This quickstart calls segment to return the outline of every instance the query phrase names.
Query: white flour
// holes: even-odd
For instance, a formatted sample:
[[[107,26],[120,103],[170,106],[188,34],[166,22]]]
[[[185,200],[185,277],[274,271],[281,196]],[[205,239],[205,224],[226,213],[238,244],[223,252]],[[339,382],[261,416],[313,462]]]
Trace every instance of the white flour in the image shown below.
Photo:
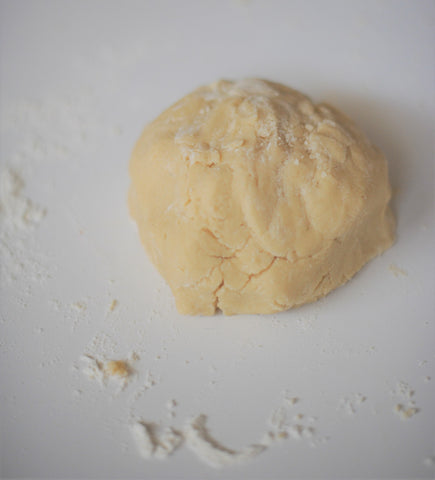
[[[357,394],[352,394],[348,396],[342,397],[339,401],[338,410],[349,416],[355,415],[363,403],[368,399],[363,395],[359,393],[355,393]]]
[[[171,427],[168,428],[158,435],[156,425],[150,423],[138,422],[131,426],[131,431],[139,452],[142,457],[146,459],[154,458],[159,459],[165,459],[184,443],[184,438],[182,434]]]
[[[188,447],[202,461],[215,468],[220,468],[226,466],[243,463],[252,459],[264,451],[268,445],[259,444],[250,445],[238,451],[225,447],[211,436],[206,427],[206,423],[207,417],[204,415],[200,415],[195,418],[186,424],[184,431],[185,440]]]
[[[170,418],[174,418],[176,416],[176,412],[177,402],[174,398],[166,403],[167,412],[167,416]]]
[[[308,442],[311,447],[327,441],[327,437],[319,437],[315,429],[312,425],[316,418],[299,414],[294,417],[293,422],[288,421],[289,405],[284,399],[284,404],[274,410],[269,420],[270,429],[261,436],[261,440],[240,449],[236,449],[225,445],[212,435],[207,426],[207,416],[203,413],[186,421],[182,429],[170,426],[160,434],[158,426],[152,422],[134,421],[130,429],[138,450],[142,457],[148,459],[155,458],[162,459],[166,458],[183,445],[193,452],[198,459],[214,468],[221,468],[248,462],[276,444],[290,438],[297,441],[304,440]],[[167,408],[171,410],[178,404],[174,399],[167,403]]]
[[[182,431],[178,431],[172,427],[167,428],[159,436],[157,426],[151,423],[137,422],[131,426],[131,432],[135,441],[138,450],[142,457],[148,459],[152,458],[163,459],[167,457],[184,444],[202,461],[215,468],[219,468],[245,462],[255,457],[265,450],[268,445],[262,444],[251,445],[238,451],[228,448],[220,443],[211,436],[206,426],[207,417],[202,414],[186,422]]]
[[[2,224],[2,230],[11,234],[25,231],[33,228],[40,223],[46,213],[45,209],[37,205],[24,195],[24,180],[17,171],[10,169],[6,169],[1,172],[0,181],[0,220]]]
[[[46,215],[46,209],[38,205],[24,194],[25,186],[23,177],[17,169],[5,168],[0,172],[0,260],[2,267],[1,280],[11,283],[25,275],[29,280],[40,281],[47,276],[44,266],[37,257],[34,250],[28,248],[28,243],[33,231]]]

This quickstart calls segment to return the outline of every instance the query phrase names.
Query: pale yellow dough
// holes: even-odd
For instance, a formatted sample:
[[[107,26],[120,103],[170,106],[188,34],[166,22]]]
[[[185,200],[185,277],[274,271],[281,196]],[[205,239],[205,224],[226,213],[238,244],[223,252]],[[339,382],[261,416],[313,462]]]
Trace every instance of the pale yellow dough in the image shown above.
[[[171,287],[179,313],[213,315],[218,308],[226,314],[277,312],[318,299],[348,280],[369,260],[389,247],[394,239],[394,221],[388,205],[391,194],[386,161],[383,155],[345,115],[325,103],[316,105],[305,95],[279,84],[257,79],[248,79],[235,82],[222,80],[196,90],[165,111],[146,128],[136,145],[130,163],[131,184],[129,199],[131,214],[137,223],[142,241],[153,262]]]

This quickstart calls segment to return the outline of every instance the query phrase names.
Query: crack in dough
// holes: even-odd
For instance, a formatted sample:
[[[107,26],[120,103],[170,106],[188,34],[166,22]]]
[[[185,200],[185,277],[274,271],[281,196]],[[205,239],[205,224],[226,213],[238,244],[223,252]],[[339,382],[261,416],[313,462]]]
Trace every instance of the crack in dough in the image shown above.
[[[133,152],[130,164],[131,186],[129,196],[130,211],[138,226],[142,241],[153,262],[170,285],[180,313],[212,315],[219,308],[226,314],[249,313],[272,313],[315,300],[348,280],[368,261],[391,245],[394,237],[394,221],[388,205],[391,194],[385,157],[345,115],[326,104],[315,105],[303,94],[280,84],[256,79],[237,81],[222,80],[196,90],[165,111],[145,129]]]

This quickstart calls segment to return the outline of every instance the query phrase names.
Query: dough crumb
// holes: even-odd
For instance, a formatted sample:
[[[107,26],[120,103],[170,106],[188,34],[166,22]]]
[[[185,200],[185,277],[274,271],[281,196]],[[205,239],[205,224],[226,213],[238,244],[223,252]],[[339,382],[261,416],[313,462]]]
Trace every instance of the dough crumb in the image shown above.
[[[78,312],[84,312],[87,310],[87,306],[85,302],[79,301],[77,302],[75,302],[71,305],[73,309],[77,311]]]
[[[396,265],[394,264],[390,264],[389,269],[393,274],[396,278],[403,276],[408,276],[408,272],[400,268]]]
[[[113,312],[117,307],[119,302],[118,301],[117,299],[113,299],[109,307],[109,312]]]
[[[394,396],[401,401],[393,406],[393,412],[402,420],[407,420],[413,417],[422,410],[417,405],[414,399],[415,395],[415,391],[409,384],[404,381],[397,382],[395,390],[390,393]]]
[[[401,419],[402,420],[407,420],[409,419],[419,412],[420,410],[419,408],[407,406],[403,406],[402,404],[396,404],[393,409],[394,413],[396,413]]]
[[[125,388],[134,374],[134,370],[130,362],[135,361],[134,353],[130,355],[129,360],[112,360],[100,359],[92,355],[86,354],[81,357],[81,361],[85,364],[81,372],[90,379],[96,381],[102,386],[106,386],[109,380],[117,383],[121,391]]]
[[[105,363],[105,370],[106,374],[110,376],[114,376],[124,378],[129,376],[130,374],[130,368],[126,361],[122,360],[111,360]]]
[[[299,398],[294,396],[290,396],[286,395],[284,398],[285,401],[288,405],[293,406],[297,404],[300,400]]]

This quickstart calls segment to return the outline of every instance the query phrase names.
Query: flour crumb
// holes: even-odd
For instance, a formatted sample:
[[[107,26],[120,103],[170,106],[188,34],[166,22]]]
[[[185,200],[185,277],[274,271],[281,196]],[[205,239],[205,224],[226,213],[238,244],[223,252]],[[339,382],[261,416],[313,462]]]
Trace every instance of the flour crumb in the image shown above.
[[[288,433],[285,431],[279,431],[276,435],[276,439],[279,440],[283,440],[288,438]]]
[[[291,437],[298,440],[302,438],[304,429],[305,428],[301,425],[297,424],[289,427],[288,431]]]
[[[415,393],[414,389],[410,387],[407,383],[403,381],[399,381],[396,385],[396,389],[392,392],[394,393],[398,396],[399,396],[408,400],[411,400],[412,397],[414,397]]]
[[[408,420],[420,411],[419,408],[410,406],[404,406],[401,404],[396,404],[393,408],[394,413],[395,413],[399,416],[401,420]]]
[[[85,302],[79,301],[71,304],[71,308],[75,310],[77,312],[84,312],[87,310],[87,306]]]
[[[157,377],[152,373],[148,370],[147,369],[146,378],[144,384],[145,389],[150,389],[157,385],[159,381]]]
[[[140,400],[147,391],[155,387],[159,382],[161,380],[148,370],[146,373],[146,377],[144,382],[140,388],[135,391],[131,399],[132,404]]]
[[[166,458],[181,446],[184,441],[184,438],[181,432],[179,432],[171,427],[166,428],[161,435],[158,434],[158,430],[156,425],[152,423],[137,422],[130,427],[130,429],[139,452],[142,457],[146,459],[156,458],[161,460]]]
[[[84,355],[79,359],[86,364],[85,365],[82,370],[82,373],[90,379],[97,381],[100,385],[104,385],[106,382],[106,378],[104,372],[104,364],[105,363],[90,355]]]
[[[167,416],[170,418],[174,418],[176,415],[175,408],[176,408],[178,404],[176,400],[174,399],[170,399],[166,404],[167,412]]]
[[[415,416],[421,410],[416,404],[414,398],[415,394],[415,390],[407,383],[403,381],[397,382],[395,390],[390,393],[400,401],[393,406],[393,412],[398,415],[401,420],[407,420]]]
[[[58,299],[50,299],[49,302],[49,304],[54,311],[58,312],[61,310],[62,304]]]
[[[430,376],[426,376],[425,378],[424,376],[424,382],[427,383],[431,381],[431,377]]]
[[[338,410],[342,411],[344,413],[349,416],[356,414],[361,405],[365,402],[367,398],[363,394],[357,393],[349,396],[343,397],[339,400]]]
[[[131,352],[130,352],[128,356],[128,360],[131,362],[135,362],[141,359],[138,353],[133,351]]]
[[[397,278],[403,276],[408,276],[408,272],[400,268],[396,265],[394,264],[390,264],[389,269],[392,274]]]
[[[295,440],[305,440],[310,446],[315,447],[327,441],[329,437],[320,437],[314,427],[317,418],[313,416],[308,416],[300,412],[293,416],[291,421],[288,419],[291,408],[301,400],[297,397],[291,397],[285,392],[282,405],[274,410],[269,420],[269,424],[274,430],[268,433],[268,442],[285,439],[290,437]],[[354,401],[364,402],[366,398],[359,394],[356,395]]]
[[[277,429],[281,429],[286,425],[287,421],[287,414],[286,409],[282,406],[274,410],[269,420],[269,425]]]
[[[292,406],[296,405],[300,400],[298,397],[294,396],[290,396],[286,394],[284,397],[285,402],[289,405]]]

